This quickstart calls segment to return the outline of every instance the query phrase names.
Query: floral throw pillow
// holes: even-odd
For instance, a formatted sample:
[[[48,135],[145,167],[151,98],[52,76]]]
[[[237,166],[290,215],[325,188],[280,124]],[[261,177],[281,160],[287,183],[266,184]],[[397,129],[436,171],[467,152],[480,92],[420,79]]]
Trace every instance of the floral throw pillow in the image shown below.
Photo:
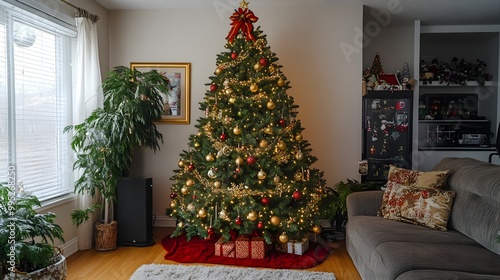
[[[451,191],[430,189],[428,188],[418,188],[396,184],[392,185],[383,217],[389,219],[425,226],[431,228],[446,231],[448,222],[451,212],[452,206],[455,196],[455,192]]]
[[[449,170],[443,171],[428,171],[426,172],[401,168],[394,165],[390,165],[388,176],[388,182],[394,182],[398,184],[415,187],[421,188],[444,189],[446,185],[449,174]]]

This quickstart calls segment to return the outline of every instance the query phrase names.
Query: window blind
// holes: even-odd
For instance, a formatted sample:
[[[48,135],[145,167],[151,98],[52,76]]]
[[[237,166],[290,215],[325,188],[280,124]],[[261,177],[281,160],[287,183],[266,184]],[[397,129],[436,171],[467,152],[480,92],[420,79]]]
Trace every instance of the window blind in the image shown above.
[[[37,196],[42,202],[71,192],[73,183],[72,170],[72,153],[70,147],[71,134],[63,134],[63,128],[71,122],[71,38],[66,29],[28,12],[0,6],[0,65],[3,69],[0,76],[0,181],[6,181],[8,172],[13,170],[18,187]]]

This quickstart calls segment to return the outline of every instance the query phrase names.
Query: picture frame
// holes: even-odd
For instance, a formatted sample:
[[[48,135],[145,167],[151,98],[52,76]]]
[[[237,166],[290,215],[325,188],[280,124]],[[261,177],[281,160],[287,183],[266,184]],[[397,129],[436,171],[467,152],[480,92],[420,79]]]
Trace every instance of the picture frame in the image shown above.
[[[171,83],[171,90],[170,95],[165,94],[162,96],[164,100],[164,113],[158,123],[171,124],[190,124],[190,100],[191,96],[190,91],[191,69],[191,63],[185,62],[177,62],[173,63],[167,62],[131,62],[129,67],[133,70],[136,69],[142,72],[147,72],[151,70],[156,70],[160,73],[164,73]]]

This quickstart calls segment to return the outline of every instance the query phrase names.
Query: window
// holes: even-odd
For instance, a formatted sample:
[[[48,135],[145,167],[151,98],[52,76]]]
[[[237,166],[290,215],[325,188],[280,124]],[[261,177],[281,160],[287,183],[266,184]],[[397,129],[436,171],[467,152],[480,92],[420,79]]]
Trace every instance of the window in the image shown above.
[[[71,31],[46,19],[13,6],[0,6],[0,176],[0,181],[6,182],[8,171],[15,171],[15,177],[18,187],[37,196],[42,202],[71,192],[73,183],[72,160],[73,155],[70,148],[71,135],[63,134],[63,128],[72,122],[71,87],[71,54],[72,36]]]

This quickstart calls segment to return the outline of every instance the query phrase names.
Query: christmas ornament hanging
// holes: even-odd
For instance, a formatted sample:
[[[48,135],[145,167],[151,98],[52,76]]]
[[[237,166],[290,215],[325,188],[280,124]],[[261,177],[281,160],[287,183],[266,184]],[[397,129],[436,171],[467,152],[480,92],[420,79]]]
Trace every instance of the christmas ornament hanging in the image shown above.
[[[181,221],[180,221],[177,226],[180,228],[183,228],[184,227],[184,223]]]
[[[201,208],[198,212],[199,217],[201,218],[205,218],[207,216],[207,212],[206,210],[202,208],[202,210]]]
[[[214,234],[215,232],[215,230],[211,227],[210,226],[207,230],[208,235],[210,236]]]
[[[234,60],[237,59],[238,55],[236,52],[232,52],[231,54],[231,58]]]
[[[210,86],[210,90],[211,92],[215,92],[217,89],[217,85],[215,84],[211,84]]]
[[[220,75],[222,73],[222,69],[218,67],[217,69],[216,67],[215,73],[216,75]]]
[[[255,64],[254,65],[254,70],[259,71],[262,69],[262,65],[258,63],[257,63]]]
[[[181,168],[185,167],[184,166],[184,162],[185,161],[181,160],[178,162],[178,166]]]
[[[226,213],[225,210],[221,210],[219,214],[219,217],[224,220],[228,220],[229,218]]]
[[[303,138],[302,134],[298,134],[295,136],[295,140],[300,142],[301,140],[302,142]]]
[[[214,161],[214,156],[212,154],[208,154],[206,157],[206,161],[210,162]]]
[[[171,193],[170,196],[171,199],[174,199],[178,196],[174,193]]]
[[[223,142],[227,140],[227,135],[224,133],[223,132],[220,136],[220,140]]]
[[[274,65],[270,65],[269,68],[268,67],[270,73],[274,73],[276,69]]]
[[[261,180],[265,179],[267,175],[266,172],[261,169],[258,173],[257,175],[260,180]]]
[[[215,171],[212,167],[207,173],[208,177],[212,179],[216,178],[217,176]]]
[[[264,223],[261,221],[259,221],[257,225],[258,230],[259,229],[263,229],[264,227]]]
[[[320,234],[322,230],[320,226],[317,225],[312,228],[313,233],[318,234]]]
[[[269,100],[266,105],[266,107],[270,110],[274,109],[275,107],[275,103],[271,100]]]
[[[195,165],[192,163],[190,163],[188,167],[188,169],[192,171],[195,170]]]
[[[172,201],[170,205],[171,209],[177,208],[176,207],[177,205],[175,201]]]
[[[279,226],[281,222],[280,218],[277,216],[272,216],[270,220],[271,224],[274,226]]]
[[[233,128],[233,133],[236,135],[240,135],[241,133],[241,129],[237,126]]]
[[[268,59],[264,57],[263,57],[259,59],[259,64],[263,66],[266,66],[268,63]]]
[[[221,186],[221,182],[219,181],[215,181],[213,184],[214,187],[216,188],[220,188]]]
[[[252,156],[248,156],[246,162],[247,160],[247,164],[249,165],[252,165],[256,163],[256,158]]]
[[[252,221],[252,222],[257,220],[258,216],[257,212],[253,211],[252,211],[248,213],[247,218],[248,220]]]
[[[304,158],[304,154],[300,151],[298,151],[295,156],[296,159],[298,160],[302,160]]]
[[[286,233],[282,233],[279,237],[279,241],[284,244],[288,242],[289,240],[289,238],[287,234]]]
[[[261,199],[261,203],[265,206],[268,206],[270,202],[270,199],[268,197],[264,197]]]
[[[275,176],[273,179],[274,183],[276,183],[276,184],[280,182],[280,177],[279,176]]]
[[[277,147],[281,150],[285,150],[286,148],[286,143],[282,141],[280,141],[277,143]]]
[[[230,97],[228,101],[229,101],[230,104],[235,104],[233,103],[237,100],[233,97]]]
[[[255,93],[256,92],[258,91],[258,85],[254,83],[253,82],[250,86],[250,91]]]
[[[235,220],[235,222],[237,225],[241,225],[242,223],[241,217],[238,216]]]
[[[183,195],[187,195],[188,193],[188,189],[185,187],[183,187],[181,188],[181,192]]]
[[[278,122],[279,125],[283,127],[285,127],[287,125],[287,121],[285,120],[286,119],[280,118]]]
[[[193,212],[195,211],[195,208],[194,203],[193,205],[192,203],[188,205],[187,208],[188,211]]]
[[[259,147],[263,149],[267,148],[269,143],[268,142],[268,141],[264,139],[259,142]]]
[[[194,181],[193,179],[187,179],[186,182],[186,186],[189,187],[193,186],[195,182]]]
[[[281,87],[281,85],[282,87],[285,83],[284,79],[280,78],[279,78],[277,82],[277,85]]]
[[[235,161],[236,164],[238,165],[242,165],[244,162],[243,158],[239,157],[237,157]]]
[[[301,192],[297,190],[292,194],[293,199],[297,201],[302,199],[303,195],[302,192]]]

